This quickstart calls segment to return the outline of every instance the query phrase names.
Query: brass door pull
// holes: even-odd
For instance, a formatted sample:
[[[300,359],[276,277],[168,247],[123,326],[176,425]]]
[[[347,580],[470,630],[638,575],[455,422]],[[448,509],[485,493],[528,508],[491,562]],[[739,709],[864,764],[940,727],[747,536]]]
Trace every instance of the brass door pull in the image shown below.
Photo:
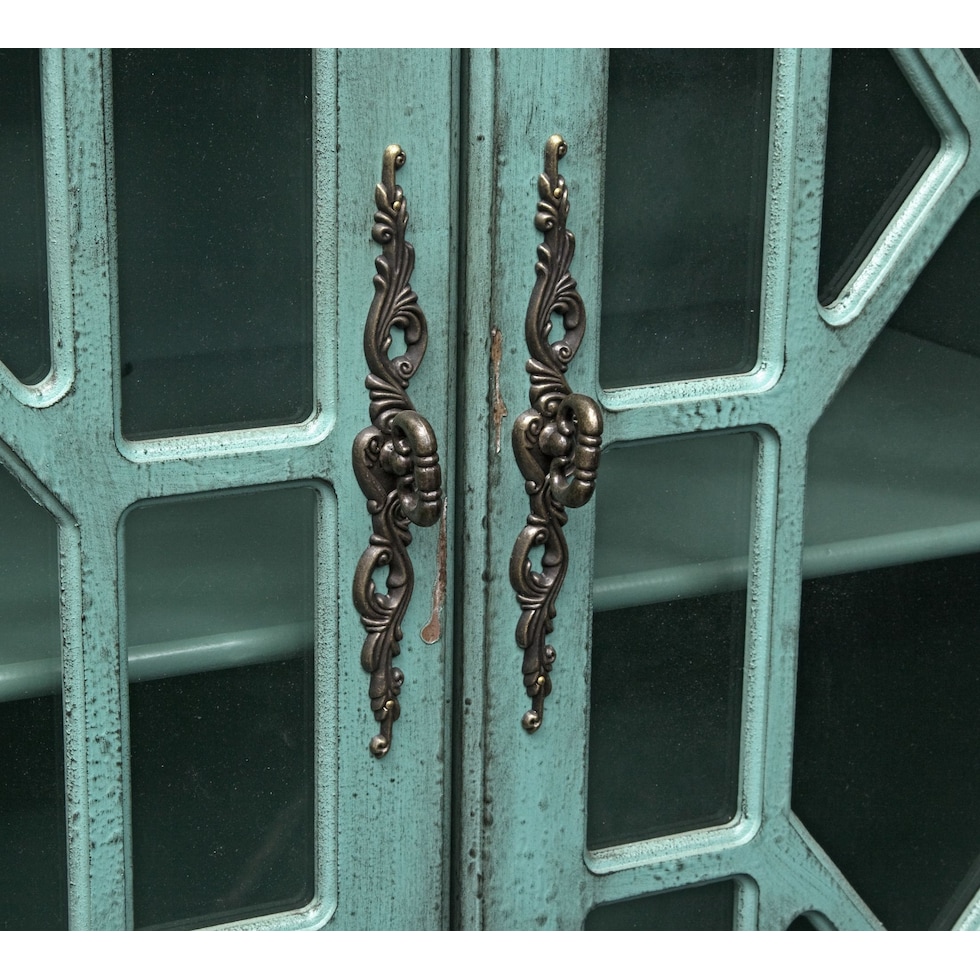
[[[567,520],[566,507],[582,507],[592,496],[599,463],[603,422],[601,410],[592,398],[572,392],[564,375],[580,345],[586,326],[585,307],[569,270],[574,251],[574,235],[565,229],[569,206],[567,185],[558,171],[558,162],[568,148],[561,136],[553,135],[545,146],[545,171],[538,179],[539,197],[534,222],[544,237],[537,249],[536,278],[525,321],[531,408],[520,415],[513,428],[513,448],[531,504],[527,522],[516,541],[510,563],[510,579],[522,610],[515,637],[524,654],[523,666],[524,684],[533,706],[523,715],[522,724],[531,733],[542,724],[544,699],[552,690],[550,674],[557,653],[546,641],[556,615],[556,601],[568,568],[569,556],[563,527]],[[559,339],[549,342],[553,314],[561,317],[564,333]],[[539,546],[544,548],[540,571],[532,566],[531,551]]]
[[[405,674],[391,663],[403,636],[401,625],[413,592],[414,572],[407,550],[412,539],[410,524],[430,526],[438,522],[442,509],[442,490],[436,438],[428,421],[416,411],[407,393],[408,383],[421,363],[427,344],[427,322],[409,282],[414,266],[414,248],[404,239],[408,216],[403,189],[395,183],[395,173],[406,161],[401,147],[392,144],[384,150],[381,182],[375,189],[376,212],[371,236],[383,249],[376,259],[375,294],[365,324],[364,349],[369,371],[365,383],[370,395],[370,425],[355,438],[352,454],[354,470],[373,521],[370,541],[356,567],[352,595],[367,634],[362,647],[361,664],[371,676],[369,691],[371,706],[381,731],[370,740],[370,751],[378,759],[390,749],[393,723],[400,716],[399,695]],[[406,352],[389,359],[392,328],[403,330]],[[387,566],[387,593],[378,593],[374,580],[375,571]]]

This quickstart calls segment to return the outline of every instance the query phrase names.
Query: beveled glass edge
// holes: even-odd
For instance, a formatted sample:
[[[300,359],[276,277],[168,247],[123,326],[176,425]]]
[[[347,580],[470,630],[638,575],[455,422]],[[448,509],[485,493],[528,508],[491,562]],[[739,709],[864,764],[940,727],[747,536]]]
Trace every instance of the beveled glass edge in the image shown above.
[[[885,279],[903,263],[915,263],[919,268],[931,257],[922,255],[914,232],[924,216],[947,191],[967,164],[971,141],[969,128],[958,108],[950,98],[937,75],[934,64],[920,51],[913,49],[894,49],[891,53],[914,93],[918,97],[936,128],[940,139],[939,151],[879,237],[875,244],[832,303],[817,306],[821,317],[830,328],[845,327],[859,316]]]

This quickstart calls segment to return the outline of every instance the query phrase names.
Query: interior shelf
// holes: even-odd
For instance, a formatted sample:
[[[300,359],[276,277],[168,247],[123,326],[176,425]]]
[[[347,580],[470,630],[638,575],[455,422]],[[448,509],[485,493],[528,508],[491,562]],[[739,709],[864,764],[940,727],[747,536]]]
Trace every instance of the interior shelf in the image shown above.
[[[980,359],[895,330],[885,330],[814,428],[810,441],[803,563],[804,577],[817,577],[980,551]],[[732,448],[724,435],[689,439],[709,441],[716,451],[688,454],[674,473],[652,474],[638,470],[629,450],[607,452],[598,489],[594,609],[612,609],[747,587],[748,553],[733,542],[746,542],[751,503],[733,472]],[[647,508],[642,506],[643,488],[654,486]],[[669,501],[666,517],[658,502]]]
[[[980,551],[980,358],[888,329],[875,344],[817,425],[811,437],[803,567],[807,578]],[[613,609],[746,587],[752,504],[751,455],[735,435],[723,434],[676,440],[698,448],[673,454],[671,467],[653,472],[629,449],[607,451],[598,490],[594,609]],[[141,580],[156,583],[137,609],[128,611],[129,671],[133,681],[276,660],[298,655],[313,645],[308,570],[283,545],[284,528],[296,523],[275,517],[275,496],[261,494],[269,519],[252,521],[249,530],[252,552],[268,556],[260,572],[233,548],[221,558],[208,554],[208,575],[179,543],[180,507],[147,508],[141,549],[148,563]],[[57,621],[54,571],[27,560],[6,575],[0,598],[0,701],[56,692],[60,682],[60,628]],[[217,538],[234,542],[243,536],[234,508],[216,509]],[[8,549],[17,552],[18,523],[5,532]]]
[[[126,601],[122,603],[130,683],[301,657],[314,646],[313,600],[314,492],[306,487],[207,496],[136,508],[126,517]],[[0,701],[52,694],[60,689],[61,669],[56,555],[38,555],[33,515],[31,519],[12,520],[4,543],[15,560],[15,574],[7,576],[0,597]]]

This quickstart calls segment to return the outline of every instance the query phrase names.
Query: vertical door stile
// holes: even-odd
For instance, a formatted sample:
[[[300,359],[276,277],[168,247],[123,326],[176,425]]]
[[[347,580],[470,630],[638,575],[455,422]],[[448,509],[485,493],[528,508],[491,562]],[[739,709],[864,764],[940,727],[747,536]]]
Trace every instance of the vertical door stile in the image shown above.
[[[800,829],[790,810],[800,592],[801,577],[808,432],[831,394],[839,340],[824,324],[816,304],[819,230],[822,210],[824,147],[829,77],[829,51],[793,52],[797,71],[785,99],[793,123],[785,131],[782,152],[793,161],[787,222],[774,245],[786,258],[788,279],[783,320],[786,365],[772,393],[773,397],[764,412],[764,420],[773,427],[779,442],[778,472],[775,479],[771,573],[772,617],[768,641],[764,769],[759,815],[760,831],[747,856],[746,866],[758,886],[758,920],[748,928],[784,929],[802,913],[816,909],[848,928],[867,928],[876,921],[857,894],[829,867],[826,857]]]
[[[456,734],[453,773],[452,900],[454,929],[475,930],[483,929],[484,768],[487,749],[486,707],[487,645],[494,625],[488,617],[487,592],[491,578],[502,573],[495,570],[489,553],[491,478],[501,453],[507,451],[507,408],[499,392],[504,337],[493,318],[496,186],[495,106],[496,90],[495,53],[488,49],[472,49],[463,55],[463,127],[461,136],[460,251],[465,260],[460,270],[459,360],[461,375],[456,419],[462,438],[457,439],[457,484],[460,489],[455,501],[455,515],[460,534],[456,543],[455,565],[457,586],[453,667],[453,727]]]
[[[813,411],[813,394],[806,388],[810,370],[799,370],[810,363],[822,334],[812,297],[816,296],[816,233],[821,215],[819,187],[822,183],[823,133],[829,63],[825,52],[796,53],[792,82],[787,79],[787,93],[780,93],[783,107],[788,106],[791,123],[781,130],[780,158],[792,161],[789,202],[781,233],[769,246],[780,253],[787,265],[787,284],[781,321],[786,363],[774,390],[774,406],[763,414],[774,428],[779,445],[779,466],[772,498],[774,531],[770,561],[772,617],[767,643],[768,663],[765,691],[766,718],[762,736],[764,767],[761,798],[756,803],[761,830],[749,853],[749,866],[758,889],[758,921],[748,927],[773,928],[787,906],[792,907],[796,878],[795,866],[802,852],[794,835],[785,832],[789,798],[799,604],[798,589],[789,585],[801,581],[803,512],[806,465],[806,433]]]
[[[461,819],[480,829],[462,833],[483,842],[477,853],[460,854],[460,862],[475,863],[468,886],[476,889],[484,928],[579,928],[590,901],[590,880],[581,858],[585,842],[585,765],[588,724],[587,696],[593,508],[571,511],[566,529],[569,566],[549,640],[557,652],[544,724],[532,735],[520,721],[529,707],[522,671],[523,654],[515,635],[521,611],[507,571],[515,540],[528,519],[528,499],[510,442],[514,421],[530,405],[525,323],[542,233],[535,227],[539,174],[543,173],[545,143],[559,132],[569,148],[559,167],[569,187],[570,210],[567,227],[577,239],[570,274],[576,280],[590,324],[567,378],[572,390],[594,396],[601,223],[601,149],[605,103],[605,56],[603,51],[512,51],[496,52],[494,91],[481,93],[494,107],[492,135],[479,128],[469,139],[493,138],[494,187],[490,223],[493,235],[489,315],[475,311],[469,328],[484,335],[468,349],[467,387],[487,405],[482,428],[489,431],[488,502],[485,514],[468,513],[468,530],[474,541],[486,542],[487,582],[465,578],[471,589],[484,591],[487,657],[483,677],[483,799],[466,805]],[[557,314],[550,342],[557,342],[564,328]],[[474,283],[466,295],[486,298],[486,288]],[[469,264],[467,283],[487,271]]]
[[[341,647],[338,600],[343,591],[337,562],[338,507],[336,487],[323,485],[326,475],[317,468],[312,475],[318,477],[320,501],[316,522],[315,618],[314,669],[317,677],[314,739],[316,767],[316,813],[317,925],[329,922],[336,913],[338,900],[337,841],[339,836],[340,722],[340,665],[336,653]],[[327,432],[335,431],[339,399],[336,339],[340,328],[337,295],[339,235],[337,184],[337,53],[335,49],[313,48],[313,371],[314,413],[320,415]]]
[[[110,326],[115,320],[110,308],[107,195],[107,162],[105,152],[103,59],[99,51],[65,51],[71,251],[72,311],[75,341],[75,383],[65,403],[63,442],[56,450],[57,489],[65,495],[78,526],[81,555],[79,610],[69,597],[65,611],[77,612],[80,619],[63,621],[68,661],[65,665],[67,746],[78,743],[75,726],[84,726],[84,755],[77,763],[85,801],[78,811],[69,813],[69,863],[72,870],[83,864],[88,886],[87,902],[76,908],[75,927],[119,929],[129,925],[127,893],[130,881],[126,861],[126,779],[123,690],[125,682],[120,653],[117,575],[117,523],[128,501],[127,467],[115,448],[112,371],[114,348]],[[82,833],[76,831],[81,816]]]
[[[452,422],[455,307],[453,186],[458,128],[449,117],[457,101],[457,56],[449,50],[344,50],[337,52],[338,162],[338,364],[340,368],[336,431],[344,444],[337,447],[340,667],[338,908],[330,926],[342,929],[440,928],[448,926],[450,761],[447,753],[450,719],[448,646],[451,631],[453,506]],[[367,745],[378,730],[369,699],[370,675],[360,665],[365,631],[352,600],[353,573],[370,539],[372,523],[364,497],[354,478],[350,444],[370,422],[364,345],[365,323],[374,295],[375,260],[382,250],[371,236],[383,151],[398,143],[407,158],[394,179],[403,189],[409,217],[405,236],[416,257],[410,285],[428,324],[428,345],[410,387],[412,401],[436,434],[448,509],[434,527],[412,528],[411,559],[416,579],[394,665],[405,674],[391,749],[383,758],[373,758]],[[401,330],[394,329],[392,356],[405,350]],[[384,571],[373,579],[379,592],[388,593]]]
[[[75,379],[75,341],[72,317],[84,301],[86,275],[97,282],[104,269],[97,248],[87,270],[79,254],[83,217],[97,240],[104,243],[104,207],[100,212],[97,185],[94,200],[79,200],[80,168],[77,133],[95,147],[97,176],[101,142],[97,55],[77,51],[67,57],[59,50],[41,51],[41,89],[49,306],[51,330],[51,371],[36,386],[2,385],[2,449],[7,465],[29,492],[54,517],[58,527],[61,650],[59,690],[62,696],[67,844],[67,920],[70,928],[124,924],[122,896],[105,901],[100,866],[114,881],[122,881],[121,850],[100,840],[90,825],[89,780],[107,781],[107,789],[118,797],[120,782],[112,773],[120,755],[111,738],[96,746],[89,736],[86,684],[83,668],[83,592],[76,473],[65,471],[66,448],[75,444],[75,421],[71,394]],[[121,834],[121,811],[110,804],[106,818],[112,836]],[[117,686],[109,677],[109,720],[118,712]],[[111,437],[111,417],[103,419]]]
[[[310,917],[312,925],[326,923],[335,915],[338,901],[338,765],[340,664],[331,653],[341,648],[337,601],[342,589],[337,559],[338,511],[336,488],[327,484],[317,463],[312,475],[318,477],[319,504],[316,518],[314,632],[315,707],[314,711],[316,912]],[[335,49],[313,49],[313,67],[313,323],[314,415],[319,415],[325,432],[335,431],[338,399],[337,334],[339,329],[337,291],[339,239],[337,187],[337,58]]]

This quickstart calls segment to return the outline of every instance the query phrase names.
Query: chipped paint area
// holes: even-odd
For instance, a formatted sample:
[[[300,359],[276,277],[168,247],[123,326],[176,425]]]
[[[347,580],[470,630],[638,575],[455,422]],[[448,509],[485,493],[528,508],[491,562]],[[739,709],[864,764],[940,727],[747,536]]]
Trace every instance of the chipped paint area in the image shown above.
[[[495,326],[491,326],[491,361],[493,384],[492,406],[495,452],[499,455],[501,448],[501,429],[503,420],[508,414],[500,389],[500,370],[502,355],[502,332]]]
[[[442,634],[441,617],[445,602],[447,583],[447,517],[448,501],[444,497],[442,514],[440,522],[437,549],[437,572],[433,588],[432,607],[430,619],[420,632],[421,639],[428,645],[437,643],[440,639]]]

